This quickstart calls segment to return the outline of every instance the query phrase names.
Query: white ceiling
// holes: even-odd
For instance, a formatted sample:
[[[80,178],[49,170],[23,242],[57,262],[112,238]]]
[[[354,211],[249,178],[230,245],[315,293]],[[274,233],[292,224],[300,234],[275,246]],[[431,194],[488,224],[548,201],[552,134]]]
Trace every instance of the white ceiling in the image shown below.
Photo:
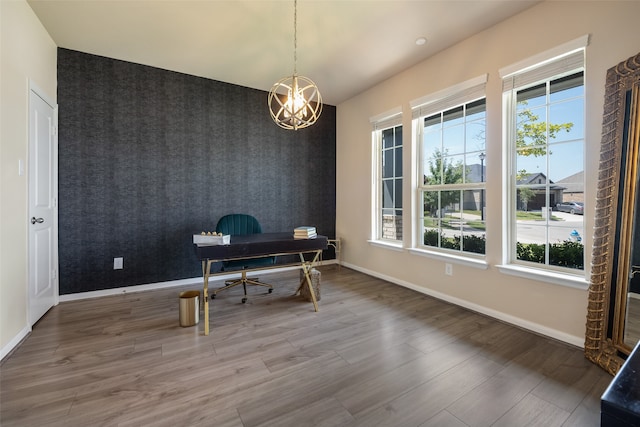
[[[293,73],[293,0],[27,0],[55,42],[60,47],[152,66],[268,91],[276,81]],[[326,104],[336,105],[411,66],[460,41],[532,6],[540,0],[298,0],[297,72],[315,81]],[[427,37],[427,43],[419,47],[414,41],[419,37]]]

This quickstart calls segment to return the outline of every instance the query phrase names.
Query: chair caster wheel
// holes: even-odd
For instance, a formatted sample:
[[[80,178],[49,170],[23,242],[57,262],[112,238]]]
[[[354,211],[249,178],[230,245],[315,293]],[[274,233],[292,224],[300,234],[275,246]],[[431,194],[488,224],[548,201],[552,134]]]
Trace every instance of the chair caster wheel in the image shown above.
[[[242,298],[242,302],[243,304],[246,303],[247,299],[248,298]]]
[[[273,292],[273,288],[269,288],[268,291],[269,295],[270,294]]]
[[[214,299],[216,299],[216,295],[214,294],[212,294],[211,297],[212,301]]]

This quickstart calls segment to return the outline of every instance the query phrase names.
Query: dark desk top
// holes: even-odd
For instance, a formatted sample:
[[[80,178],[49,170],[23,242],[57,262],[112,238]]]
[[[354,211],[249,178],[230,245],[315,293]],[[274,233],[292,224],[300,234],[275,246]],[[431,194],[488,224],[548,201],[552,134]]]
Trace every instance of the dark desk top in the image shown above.
[[[224,245],[200,246],[194,244],[197,257],[202,260],[208,259],[213,260],[226,260],[240,258],[267,256],[279,254],[285,254],[306,252],[327,249],[327,237],[319,235],[313,239],[294,239],[293,232],[285,232],[283,233],[266,233],[246,235],[232,235],[230,239],[230,245]]]
[[[602,412],[615,417],[618,421],[617,425],[640,425],[640,342],[634,349],[626,361],[616,375],[601,398],[601,408]]]

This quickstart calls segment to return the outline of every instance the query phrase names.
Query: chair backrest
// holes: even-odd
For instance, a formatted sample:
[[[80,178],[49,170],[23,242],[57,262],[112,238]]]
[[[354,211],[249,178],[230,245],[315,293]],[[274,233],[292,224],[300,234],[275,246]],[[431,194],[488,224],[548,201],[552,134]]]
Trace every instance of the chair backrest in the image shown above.
[[[243,214],[230,214],[221,217],[216,226],[216,232],[231,235],[238,235],[257,234],[262,233],[261,226],[257,219],[251,215]]]

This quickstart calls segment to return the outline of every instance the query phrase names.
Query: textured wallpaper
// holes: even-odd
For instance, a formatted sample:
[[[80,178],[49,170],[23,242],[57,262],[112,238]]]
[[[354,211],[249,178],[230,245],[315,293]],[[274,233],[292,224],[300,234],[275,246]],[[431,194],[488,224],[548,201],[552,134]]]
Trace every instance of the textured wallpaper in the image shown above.
[[[320,234],[335,238],[335,170],[336,156],[335,107],[325,105],[320,119],[314,126],[298,131],[283,130],[273,123],[268,112],[266,92],[188,75],[64,49],[58,49],[59,152],[59,231],[60,293],[65,294],[174,280],[201,276],[201,267],[192,247],[192,233],[204,230],[213,230],[219,217],[231,213],[248,213],[258,218],[265,232],[288,231],[299,225],[315,225]],[[113,257],[124,257],[124,270],[113,270]]]

